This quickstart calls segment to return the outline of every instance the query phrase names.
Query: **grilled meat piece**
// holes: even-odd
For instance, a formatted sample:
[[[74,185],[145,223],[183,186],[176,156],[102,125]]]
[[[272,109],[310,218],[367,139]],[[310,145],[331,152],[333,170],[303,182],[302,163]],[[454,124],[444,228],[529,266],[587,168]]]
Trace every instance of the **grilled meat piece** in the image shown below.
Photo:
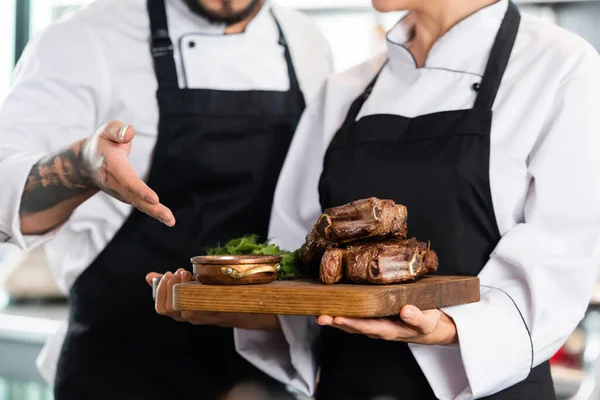
[[[379,238],[393,236],[401,238],[405,238],[407,234],[407,208],[390,200],[381,200],[374,197],[356,201],[337,207],[327,209],[317,222],[316,227],[319,234],[327,242],[331,244],[349,243],[354,241],[378,237]]]
[[[344,257],[342,269],[345,270],[346,277],[353,282],[357,283],[366,282],[376,284],[389,284],[413,280],[427,273],[436,271],[438,267],[438,260],[437,255],[426,243],[420,242],[413,238],[406,240],[393,239],[380,242],[365,243],[350,245],[344,250]]]
[[[301,249],[301,262],[304,274],[313,278],[319,278],[324,283],[333,284],[345,279],[355,283],[387,284],[413,280],[427,273],[437,271],[438,261],[436,253],[430,249],[428,244],[412,239],[406,239],[407,231],[407,208],[390,200],[382,200],[375,198],[367,198],[325,210],[307,236],[304,244]]]
[[[373,242],[374,243],[365,243],[348,246],[344,253],[344,265],[346,273],[346,277],[351,281],[355,283],[362,283],[367,282],[368,268],[371,264],[371,262],[377,258],[377,243]]]
[[[327,247],[327,243],[318,232],[316,226],[314,226],[307,236],[305,242],[301,247],[300,255],[301,273],[304,275],[315,279],[319,277],[319,269],[322,257]]]
[[[418,246],[383,246],[379,245],[378,250],[377,259],[372,261],[368,269],[367,281],[371,283],[380,284],[387,284],[413,280],[428,273],[437,270],[438,263],[436,253],[430,250],[420,251]],[[424,260],[428,260],[431,264],[427,265]]]
[[[348,245],[345,249],[331,247],[326,250],[322,258],[320,266],[320,278],[323,283],[329,284],[336,283],[345,278],[355,283],[390,284],[413,280],[427,273],[437,271],[438,265],[437,254],[429,248],[428,244],[413,239],[393,239],[380,242],[364,242]]]
[[[343,267],[344,250],[331,247],[326,250],[321,260],[320,267],[320,278],[321,282],[328,284],[338,283],[341,279],[342,281],[344,268]]]

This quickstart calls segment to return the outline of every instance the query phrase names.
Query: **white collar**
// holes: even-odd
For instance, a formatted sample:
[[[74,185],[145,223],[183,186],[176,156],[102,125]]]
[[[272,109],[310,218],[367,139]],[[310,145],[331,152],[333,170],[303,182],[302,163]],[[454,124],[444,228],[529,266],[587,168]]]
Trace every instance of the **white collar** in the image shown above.
[[[436,42],[430,51],[424,67],[426,69],[443,69],[479,75],[483,75],[492,45],[502,21],[508,8],[508,0],[500,0],[495,3],[479,10],[459,22],[441,37]],[[415,61],[407,46],[412,40],[414,24],[409,17],[405,16],[387,33],[387,45],[390,69],[395,73],[405,77],[417,79],[419,73]]]

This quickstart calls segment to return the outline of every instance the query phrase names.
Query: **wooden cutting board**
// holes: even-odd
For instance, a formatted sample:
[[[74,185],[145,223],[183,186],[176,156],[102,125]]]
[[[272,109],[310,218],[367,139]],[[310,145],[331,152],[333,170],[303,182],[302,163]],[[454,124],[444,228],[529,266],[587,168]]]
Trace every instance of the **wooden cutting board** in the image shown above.
[[[470,303],[480,301],[480,286],[478,277],[440,276],[428,276],[414,282],[382,286],[341,284],[327,285],[307,280],[285,281],[276,281],[268,284],[252,285],[206,285],[195,282],[175,285],[173,291],[174,308],[178,310],[228,312],[261,313],[292,315],[307,315],[311,316],[326,315],[360,318],[383,317],[397,315],[403,305],[411,304],[423,310]]]

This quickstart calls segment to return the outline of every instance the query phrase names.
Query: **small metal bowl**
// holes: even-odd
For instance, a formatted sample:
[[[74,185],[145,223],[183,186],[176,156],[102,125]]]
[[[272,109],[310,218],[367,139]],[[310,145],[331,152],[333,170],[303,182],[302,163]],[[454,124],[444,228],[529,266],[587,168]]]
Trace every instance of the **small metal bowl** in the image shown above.
[[[260,284],[269,283],[275,281],[279,276],[281,256],[259,255],[224,255],[222,256],[199,256],[191,259],[193,266],[193,273],[196,280],[203,284],[218,285],[231,285]]]

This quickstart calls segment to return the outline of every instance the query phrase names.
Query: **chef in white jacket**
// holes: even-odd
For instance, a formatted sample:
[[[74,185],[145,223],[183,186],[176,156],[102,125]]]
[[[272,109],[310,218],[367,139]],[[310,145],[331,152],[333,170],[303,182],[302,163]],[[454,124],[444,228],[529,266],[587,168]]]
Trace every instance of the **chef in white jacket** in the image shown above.
[[[299,248],[323,209],[370,196],[393,200],[408,207],[408,235],[430,241],[440,257],[439,274],[477,275],[482,285],[480,302],[435,310],[419,310],[409,305],[400,310],[400,320],[359,320],[329,316],[315,318],[279,316],[280,329],[269,333],[236,329],[237,350],[263,370],[319,400],[425,399],[556,399],[548,359],[558,350],[583,316],[597,278],[599,265],[600,215],[600,59],[595,49],[582,39],[562,29],[533,18],[521,16],[516,6],[507,0],[373,0],[375,7],[381,11],[408,9],[410,13],[388,32],[386,53],[329,79],[303,116],[280,177],[272,215],[270,237],[283,248]]]
[[[63,292],[69,295],[70,319],[46,347],[40,361],[42,374],[55,388],[56,399],[157,399],[218,398],[239,381],[256,380],[284,392],[284,387],[239,356],[234,349],[232,328],[186,326],[155,314],[151,292],[143,280],[147,272],[189,265],[189,258],[228,238],[251,231],[266,236],[274,189],[281,166],[306,101],[312,98],[333,68],[327,41],[306,16],[264,0],[98,0],[45,30],[30,43],[18,65],[12,89],[0,110],[0,241],[11,241],[26,250],[44,243],[50,266]]]

